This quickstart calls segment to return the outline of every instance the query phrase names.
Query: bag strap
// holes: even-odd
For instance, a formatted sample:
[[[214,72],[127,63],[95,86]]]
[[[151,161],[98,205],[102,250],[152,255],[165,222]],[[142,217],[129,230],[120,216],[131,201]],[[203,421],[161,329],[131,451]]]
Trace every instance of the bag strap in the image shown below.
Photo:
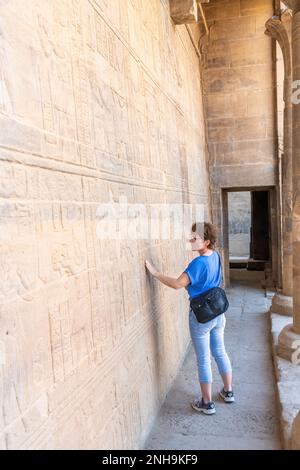
[[[224,282],[223,269],[221,259],[221,257],[218,251],[216,251],[218,255],[219,259],[220,266],[222,279],[222,287],[224,287]]]

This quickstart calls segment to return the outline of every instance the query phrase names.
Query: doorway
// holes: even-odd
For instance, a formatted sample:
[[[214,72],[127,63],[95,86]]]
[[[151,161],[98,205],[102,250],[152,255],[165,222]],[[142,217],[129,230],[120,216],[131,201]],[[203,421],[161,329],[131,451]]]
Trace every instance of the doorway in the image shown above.
[[[250,255],[250,259],[252,262],[248,268],[252,265],[252,268],[259,270],[265,270],[265,263],[270,261],[271,245],[270,247],[271,237],[270,228],[269,191],[251,191],[251,222]]]
[[[233,192],[233,191],[228,193],[228,215],[229,221],[228,225],[229,237],[229,260],[233,267],[236,265],[241,265],[245,266],[250,257],[251,229],[251,193],[248,191]]]
[[[264,276],[271,276],[270,285],[276,284],[278,267],[275,260],[278,260],[277,245],[277,222],[276,199],[276,192],[275,188],[233,188],[223,190],[222,205],[223,203],[223,236],[224,258],[226,277],[229,282],[234,270],[253,271],[259,271],[264,272]]]

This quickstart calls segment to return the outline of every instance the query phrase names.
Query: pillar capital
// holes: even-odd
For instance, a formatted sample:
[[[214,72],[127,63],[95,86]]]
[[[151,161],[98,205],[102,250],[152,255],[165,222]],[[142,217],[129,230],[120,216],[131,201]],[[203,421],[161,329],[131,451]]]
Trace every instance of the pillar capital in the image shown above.
[[[291,32],[290,28],[291,24],[290,20],[289,23],[278,16],[272,16],[265,24],[266,29],[265,34],[278,41],[279,44],[282,50],[284,61],[286,79],[292,75],[291,45]]]
[[[169,0],[170,8],[170,13],[171,17],[175,24],[183,24],[194,23],[198,21],[198,6],[196,0]]]
[[[198,4],[206,4],[210,2],[210,0],[169,0],[170,9],[170,13],[171,17],[175,24],[186,24],[198,22],[199,18],[198,13]]]

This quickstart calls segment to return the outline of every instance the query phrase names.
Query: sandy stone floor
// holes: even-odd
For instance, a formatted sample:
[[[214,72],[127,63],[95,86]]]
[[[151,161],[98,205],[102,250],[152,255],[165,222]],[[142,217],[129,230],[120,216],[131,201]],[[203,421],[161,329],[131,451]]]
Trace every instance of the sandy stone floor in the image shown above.
[[[230,308],[227,313],[227,324],[225,332],[226,347],[232,361],[234,377],[235,404],[226,404],[218,398],[218,392],[221,387],[221,381],[212,358],[214,380],[213,391],[217,414],[209,416],[198,413],[190,407],[190,402],[199,392],[197,377],[196,360],[193,349],[190,347],[183,365],[162,407],[144,448],[148,450],[180,450],[189,449],[193,450],[242,449],[281,449],[274,374],[271,354],[270,335],[269,305],[258,280],[246,281],[236,280],[228,291],[230,302]]]

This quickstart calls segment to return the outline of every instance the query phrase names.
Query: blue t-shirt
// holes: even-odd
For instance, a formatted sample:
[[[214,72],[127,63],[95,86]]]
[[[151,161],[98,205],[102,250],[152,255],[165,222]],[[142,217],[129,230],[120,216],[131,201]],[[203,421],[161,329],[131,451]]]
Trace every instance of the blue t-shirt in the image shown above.
[[[185,272],[189,275],[190,283],[187,287],[190,299],[195,297],[205,292],[211,288],[220,286],[222,282],[222,270],[220,261],[218,253],[214,251],[210,256],[199,256],[192,260],[184,272]]]

